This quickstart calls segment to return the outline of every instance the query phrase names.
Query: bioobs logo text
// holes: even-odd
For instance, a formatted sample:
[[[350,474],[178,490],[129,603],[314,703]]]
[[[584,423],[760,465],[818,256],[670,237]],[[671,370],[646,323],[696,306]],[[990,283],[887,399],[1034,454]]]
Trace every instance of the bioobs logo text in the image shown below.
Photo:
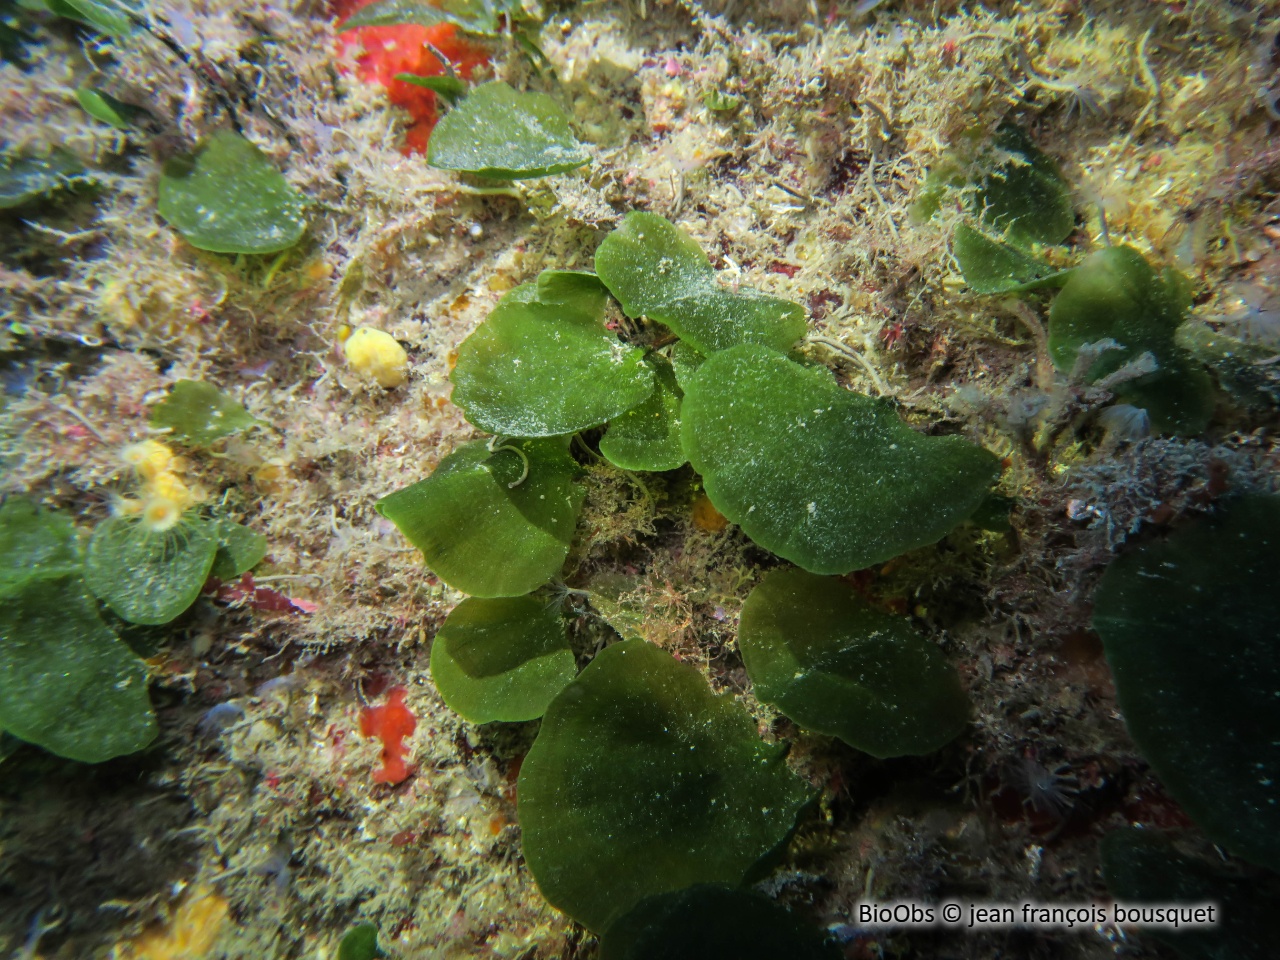
[[[857,906],[857,921],[860,925],[877,926],[931,926],[938,923],[938,907],[905,902],[892,904],[863,903]],[[947,903],[946,907],[953,906]]]
[[[974,928],[1001,928],[1026,927],[1072,929],[1079,927],[1120,926],[1153,926],[1173,929],[1216,925],[1219,919],[1217,903],[1128,905],[1119,903],[1044,904],[1029,901],[1013,904],[946,903],[939,905],[909,902],[863,903],[856,907],[857,926],[869,929],[897,927],[926,927],[939,925]]]

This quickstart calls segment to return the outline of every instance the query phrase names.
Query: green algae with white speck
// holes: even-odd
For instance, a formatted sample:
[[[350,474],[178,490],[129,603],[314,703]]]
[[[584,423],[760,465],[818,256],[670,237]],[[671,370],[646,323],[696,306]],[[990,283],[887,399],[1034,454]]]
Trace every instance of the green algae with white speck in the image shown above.
[[[751,866],[785,840],[811,791],[786,768],[783,746],[766,744],[758,738],[753,718],[731,697],[715,695],[697,670],[644,641],[627,640],[608,646],[550,703],[536,741],[521,766],[518,808],[525,858],[547,901],[594,931],[601,932],[646,897],[702,883],[738,884]]]
[[[1212,840],[1241,857],[1272,869],[1280,869],[1280,594],[1275,587],[1275,573],[1280,562],[1280,497],[1253,495],[1222,505],[1215,515],[1188,519],[1164,541],[1150,541],[1118,557],[1106,571],[1095,596],[1093,626],[1101,636],[1128,729],[1168,790]]]
[[[993,454],[959,437],[929,437],[908,428],[886,402],[839,388],[826,368],[807,368],[764,346],[744,345],[710,355],[689,380],[682,408],[682,444],[692,466],[704,479],[706,493],[716,508],[761,546],[814,573],[845,574],[937,541],[975,511],[997,476],[998,462]]]

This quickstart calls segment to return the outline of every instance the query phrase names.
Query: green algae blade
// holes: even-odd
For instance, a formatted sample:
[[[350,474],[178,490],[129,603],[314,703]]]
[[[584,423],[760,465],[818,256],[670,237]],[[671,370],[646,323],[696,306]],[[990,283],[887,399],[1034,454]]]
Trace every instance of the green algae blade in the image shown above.
[[[33,580],[62,577],[79,571],[81,562],[77,532],[70,518],[61,513],[41,509],[32,501],[19,497],[12,497],[0,504],[0,597],[10,596],[21,591],[27,583]]]
[[[1009,244],[995,240],[963,223],[957,226],[953,237],[952,250],[966,283],[973,292],[983,294],[1026,291],[1048,286],[1060,286],[1066,282],[1070,271],[1061,271]]]
[[[168,396],[152,410],[151,426],[169,430],[173,437],[198,446],[207,446],[222,438],[263,423],[236,402],[211,385],[201,381],[182,380],[174,384]]]
[[[357,924],[345,934],[339,945],[338,960],[376,960],[387,956],[378,945],[378,929],[373,923]]]
[[[756,894],[716,885],[700,884],[685,890],[646,899],[624,917],[611,926],[601,941],[600,960],[783,960],[840,960],[841,952],[781,906]]]
[[[395,524],[411,543],[422,551],[428,567],[446,584],[469,595],[488,598],[526,595],[556,575],[566,559],[585,492],[573,481],[579,469],[560,440],[525,440],[503,445],[491,452],[484,441],[468,442],[442,461],[430,477],[378,500],[376,510]],[[527,458],[527,475],[522,481],[523,458]]]
[[[225,519],[209,521],[209,528],[217,540],[217,550],[210,574],[225,582],[234,579],[256,566],[266,555],[268,544],[266,536],[244,525]]]
[[[645,212],[630,212],[598,248],[595,259],[596,271],[630,318],[645,315],[664,324],[704,355],[743,343],[763,344],[785,352],[805,333],[804,309],[798,304],[743,287],[732,291],[718,285],[710,260],[694,240],[665,218]]]
[[[590,605],[605,622],[624,639],[646,640],[645,631],[646,621],[644,604],[639,598],[644,596],[640,577],[619,573],[601,573],[593,577],[586,588]]]
[[[76,96],[83,109],[93,117],[118,129],[127,130],[133,126],[133,121],[146,112],[107,94],[89,87],[83,86],[76,89]]]
[[[703,476],[706,493],[716,508],[761,546],[813,573],[842,574],[866,567],[938,540],[970,515],[985,498],[998,470],[996,456],[958,437],[927,437],[905,426],[887,403],[841,389],[824,368],[807,368],[765,347],[744,345],[709,356],[689,382],[682,406],[682,444],[692,466]]]
[[[1119,703],[1130,733],[1171,794],[1214,842],[1251,862],[1280,870],[1280,595],[1273,582],[1280,557],[1280,496],[1246,496],[1223,506],[1217,515],[1187,520],[1164,541],[1148,542],[1114,560],[1097,589],[1093,620],[1114,673]]]
[[[1277,350],[1267,343],[1237,337],[1226,329],[1216,330],[1204,322],[1191,322],[1178,327],[1176,343],[1188,352],[1195,361],[1205,364],[1212,372],[1215,379],[1236,402],[1254,413],[1265,412],[1280,405],[1280,379],[1272,360]]]
[[[476,330],[459,346],[452,378],[455,386],[452,398],[473,425],[491,433],[519,437],[545,437],[571,433],[601,424],[640,404],[654,392],[655,376],[641,349],[626,346],[602,323],[606,294],[600,282],[591,275],[557,271],[533,284],[525,284],[510,292]]]
[[[534,92],[520,93],[502,81],[491,81],[476,87],[436,125],[428,144],[427,163],[436,168],[471,173],[489,178],[513,180],[547,176],[567,172],[590,162],[590,158],[573,135],[568,118],[558,104],[547,95]]]
[[[1216,904],[1217,910],[1213,926],[1175,930],[1156,926],[1144,927],[1142,935],[1170,945],[1184,960],[1270,960],[1275,954],[1274,910],[1280,896],[1280,885],[1274,877],[1248,878],[1226,872],[1203,861],[1180,853],[1172,842],[1173,838],[1152,829],[1126,828],[1106,833],[1101,844],[1102,872],[1109,892],[1124,905],[1145,904],[1178,905]]]
[[[757,698],[774,705],[803,728],[836,736],[851,746],[879,758],[930,753],[952,740],[965,728],[971,711],[957,672],[936,646],[915,632],[907,620],[874,609],[846,583],[784,567],[770,572],[751,592],[742,609],[738,643]]]
[[[138,10],[135,6],[115,0],[44,0],[46,7],[55,15],[74,20],[92,27],[107,36],[116,37],[126,36],[137,29],[131,15],[138,16]]]
[[[1110,247],[1092,254],[1074,269],[1053,302],[1049,317],[1049,351],[1057,369],[1072,372],[1082,346],[1113,339],[1120,346],[1102,353],[1084,374],[1095,383],[1148,352],[1157,364],[1155,371],[1116,385],[1114,392],[1121,400],[1147,410],[1157,431],[1195,436],[1206,428],[1213,409],[1212,385],[1208,375],[1175,340],[1176,331],[1187,315],[1190,303],[1184,281],[1171,269],[1158,276],[1140,253],[1130,247]]]
[[[686,389],[688,381],[705,360],[705,356],[699,352],[685,341],[679,341],[670,348],[670,360],[676,381],[682,392]]]
[[[78,577],[30,581],[19,593],[0,599],[0,729],[69,759],[94,763],[142,750],[156,737],[156,727],[147,692],[147,667],[99,618],[97,606]]]
[[[159,184],[158,211],[193,247],[218,253],[259,254],[278,252],[294,246],[306,231],[305,200],[257,147],[240,135],[226,130],[212,134],[192,155],[171,159],[164,167]]]
[[[137,624],[156,625],[168,623],[180,615],[196,601],[210,573],[218,548],[218,538],[204,521],[189,521],[165,531],[152,531],[142,521],[131,518],[109,518],[98,525],[89,541],[84,566],[86,580],[91,590],[124,620]]]
[[[607,432],[600,442],[600,452],[609,462],[623,469],[639,471],[664,471],[676,469],[686,462],[680,440],[680,412],[682,392],[677,385],[670,363],[661,357],[650,357],[647,361],[656,373],[656,387],[648,399],[610,421]]]
[[[463,600],[449,615],[434,639],[430,661],[431,679],[447,705],[469,722],[480,724],[497,721],[516,722],[541,718],[550,702],[577,674],[575,656],[570,648],[564,622],[554,605],[541,598],[525,596],[512,598]]]
[[[0,210],[14,208],[48,195],[61,188],[88,181],[83,164],[72,152],[59,148],[55,148],[43,155],[26,152],[6,152],[0,156]]]
[[[467,88],[466,82],[456,77],[444,75],[425,76],[409,73],[397,73],[394,78],[401,81],[430,90],[446,99],[448,103],[455,104],[465,95]]]
[[[1063,242],[1075,228],[1075,216],[1069,188],[1055,162],[1038,149],[1023,130],[1011,124],[1004,124],[992,139],[993,168],[979,180],[974,206],[987,224],[1004,234],[1006,239],[1018,246],[1028,247],[1033,244],[1054,245]]]
[[[700,883],[739,884],[747,870],[786,839],[811,791],[786,768],[782,746],[765,744],[757,737],[754,719],[730,696],[716,696],[698,671],[646,642],[630,640],[609,645],[552,701],[537,737],[522,766],[517,790],[525,859],[547,901],[594,931],[603,932],[645,898]]]

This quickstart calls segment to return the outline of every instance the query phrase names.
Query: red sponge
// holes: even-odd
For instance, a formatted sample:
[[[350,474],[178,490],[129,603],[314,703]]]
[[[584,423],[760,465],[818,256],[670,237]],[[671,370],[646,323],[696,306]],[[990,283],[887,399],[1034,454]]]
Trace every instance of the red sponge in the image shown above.
[[[376,736],[383,742],[382,767],[373,773],[374,783],[398,784],[408,777],[411,768],[404,759],[406,749],[403,740],[414,732],[417,719],[404,702],[405,690],[402,686],[390,690],[385,703],[378,706],[367,706],[360,712],[360,732],[366,737]]]
[[[339,23],[338,51],[357,45],[365,51],[357,57],[357,75],[366,82],[377,83],[386,89],[390,102],[405,109],[414,120],[407,130],[403,153],[423,153],[438,117],[436,96],[432,91],[395,79],[397,73],[431,76],[445,74],[445,68],[426,44],[432,44],[451,61],[457,73],[464,79],[471,79],[476,70],[490,61],[488,48],[460,37],[454,24],[442,23],[430,26],[410,25],[363,27],[344,32]],[[343,20],[373,0],[337,0],[333,11]]]

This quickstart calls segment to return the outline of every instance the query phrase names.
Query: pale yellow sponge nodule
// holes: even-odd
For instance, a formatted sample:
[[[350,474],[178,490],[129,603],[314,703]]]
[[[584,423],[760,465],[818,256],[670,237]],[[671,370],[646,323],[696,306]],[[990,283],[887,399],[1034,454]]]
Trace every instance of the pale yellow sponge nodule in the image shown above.
[[[393,388],[402,385],[407,378],[408,357],[405,351],[393,337],[383,331],[367,327],[358,329],[345,340],[343,347],[347,362],[358,372],[371,377],[384,388]]]

